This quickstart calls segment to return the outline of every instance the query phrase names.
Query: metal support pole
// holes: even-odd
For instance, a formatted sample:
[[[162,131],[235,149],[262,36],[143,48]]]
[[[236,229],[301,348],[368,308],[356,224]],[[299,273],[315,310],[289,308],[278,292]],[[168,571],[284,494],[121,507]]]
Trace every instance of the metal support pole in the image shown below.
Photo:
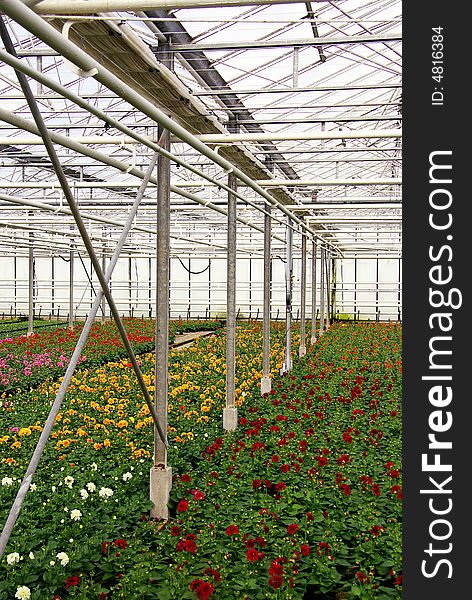
[[[271,207],[269,203],[266,206],[266,212],[264,216],[264,261],[263,284],[263,354],[262,377],[260,386],[261,394],[270,393],[271,389],[270,356],[270,342],[271,308],[271,277],[272,273],[271,254]],[[269,170],[273,171],[273,165],[271,160],[266,161]]]
[[[55,269],[54,256],[51,256],[51,313],[54,314],[55,306]]]
[[[102,307],[102,315],[101,319],[102,323],[104,323],[106,319],[106,308],[105,299],[103,296],[101,305]],[[106,258],[105,253],[106,252],[102,251],[102,258],[101,256],[102,262],[102,271],[105,272],[106,266]],[[111,289],[111,282],[110,284],[109,283]]]
[[[31,232],[29,235],[28,264],[28,326],[27,335],[29,336],[33,334],[34,305],[34,262],[33,239],[33,235]]]
[[[132,260],[130,256],[128,259],[128,315],[131,315],[132,299]]]
[[[157,175],[158,179],[157,192],[157,227],[156,262],[156,330],[155,353],[155,407],[162,429],[167,432],[168,422],[168,378],[169,318],[169,285],[170,263],[170,198],[171,170],[169,158],[159,155],[157,165]],[[172,486],[172,470],[167,464],[167,449],[155,428],[154,435],[154,462],[150,474],[150,498],[154,505],[150,512],[153,518],[169,519],[168,503]],[[173,61],[168,44],[161,44],[158,51],[158,58],[166,66],[172,70]],[[158,126],[159,143],[165,150],[170,151],[170,131]]]
[[[16,318],[17,310],[17,258],[15,255],[13,258],[14,284],[14,314]]]
[[[357,287],[358,289],[357,280],[357,258],[354,258],[354,307],[353,305],[354,311],[354,321],[356,320],[357,310]]]
[[[336,311],[337,287],[337,265],[335,257],[331,257],[330,264],[330,279],[331,291],[330,295],[331,317],[331,323],[335,319]],[[339,317],[339,310],[338,315]]]
[[[13,504],[0,536],[0,561],[4,552],[36,470],[60,409],[90,331],[100,306],[104,289],[100,289],[97,294],[92,308],[86,320],[51,408],[48,417],[41,433],[29,464]],[[151,161],[148,171],[131,209],[104,277],[105,281],[108,282],[119,258],[122,249],[124,245],[140,203],[143,197],[153,169],[157,160],[156,154]],[[158,423],[156,414],[152,403],[147,403],[154,421]],[[2,29],[3,22],[0,18],[0,32]]]
[[[316,306],[316,271],[317,249],[317,245],[313,239],[312,246],[312,262],[311,264],[312,268],[311,272],[312,278],[312,293],[311,316],[311,339],[310,341],[312,345],[316,342],[316,315],[317,311]]]
[[[379,321],[379,260],[377,257],[376,262],[376,298],[375,302],[376,306],[376,320]],[[377,244],[378,242],[378,235],[377,233]]]
[[[71,243],[69,254],[69,321],[68,325],[69,329],[73,329],[74,315],[74,256],[73,243]]]
[[[306,241],[306,235],[302,234],[301,264],[301,289],[300,312],[300,334],[299,357],[306,355]]]
[[[324,266],[325,258],[325,249],[321,247],[320,272],[320,314],[319,335],[320,338],[323,335],[325,330],[325,270]]]
[[[236,429],[237,425],[237,409],[235,405],[235,389],[236,385],[235,368],[236,334],[236,239],[237,232],[236,211],[236,196],[229,191],[228,196],[227,227],[228,227],[227,236],[227,312],[226,335],[226,406],[223,412],[223,427],[225,431],[232,431]],[[232,190],[237,191],[237,179],[231,172],[228,177],[228,185]],[[233,118],[229,123],[229,128],[234,134],[238,129],[238,125]]]
[[[330,260],[330,256],[328,251],[326,251],[325,258],[326,280],[326,326],[327,330],[330,327],[331,321],[330,313],[331,309],[331,277]]]
[[[148,310],[149,318],[151,318],[152,314],[152,297],[151,293],[152,283],[152,262],[150,256],[148,259]]]
[[[293,260],[292,256],[293,244],[293,232],[291,226],[291,219],[287,218],[286,241],[286,265],[285,270],[286,292],[286,337],[284,361],[281,371],[282,375],[290,371],[292,367],[291,348],[291,331],[292,309],[292,290],[293,268]]]

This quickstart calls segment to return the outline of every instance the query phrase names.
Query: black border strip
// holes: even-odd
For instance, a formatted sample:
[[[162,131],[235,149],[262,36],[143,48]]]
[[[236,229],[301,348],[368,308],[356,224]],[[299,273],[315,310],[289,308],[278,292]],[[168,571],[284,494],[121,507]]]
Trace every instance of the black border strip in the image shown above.
[[[408,600],[463,598],[472,596],[470,556],[471,510],[470,482],[472,429],[470,384],[468,374],[472,369],[469,356],[471,328],[467,309],[470,305],[466,284],[471,269],[470,232],[470,209],[472,190],[469,182],[470,104],[466,88],[470,87],[471,73],[469,4],[437,2],[403,2],[404,50],[403,126],[404,130],[403,212],[404,334],[403,346],[404,364],[404,445],[404,560],[403,599]],[[436,441],[445,445],[428,448],[433,434]]]

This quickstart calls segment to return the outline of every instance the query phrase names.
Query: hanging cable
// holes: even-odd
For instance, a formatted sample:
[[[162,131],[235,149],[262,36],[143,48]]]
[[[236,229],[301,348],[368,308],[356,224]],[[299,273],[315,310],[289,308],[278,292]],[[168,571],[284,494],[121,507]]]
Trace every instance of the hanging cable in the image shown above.
[[[203,270],[199,271],[191,271],[189,267],[186,267],[182,260],[181,261],[180,257],[177,257],[179,261],[185,270],[190,274],[196,275],[201,274],[208,270],[210,267],[210,258],[208,261],[208,265]]]

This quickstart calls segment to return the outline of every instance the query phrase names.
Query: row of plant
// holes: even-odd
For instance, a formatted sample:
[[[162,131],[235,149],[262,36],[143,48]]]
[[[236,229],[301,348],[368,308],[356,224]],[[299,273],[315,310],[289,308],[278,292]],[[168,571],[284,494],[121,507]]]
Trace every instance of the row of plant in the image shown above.
[[[28,318],[14,318],[12,319],[0,319],[0,339],[7,337],[14,337],[27,334],[28,330]],[[36,331],[62,326],[64,325],[64,321],[60,321],[41,319],[33,319],[33,329]]]
[[[237,328],[237,403],[240,417],[237,432],[223,434],[221,414],[225,398],[225,339],[223,335],[198,340],[191,348],[170,354],[169,458],[174,480],[170,506],[171,518],[166,524],[149,518],[148,482],[152,448],[152,423],[126,360],[77,373],[9,545],[7,554],[0,566],[0,598],[115,598],[137,599],[210,598],[234,599],[283,598],[366,598],[401,597],[401,398],[400,326],[391,324],[335,324],[304,359],[297,361],[291,374],[280,379],[277,374],[282,362],[283,324],[272,326],[273,393],[261,399],[258,388],[261,374],[261,326],[254,322]],[[0,464],[4,475],[0,483],[0,515],[5,519],[58,383],[46,383],[33,393],[21,393],[2,412],[5,434],[0,439]],[[142,367],[152,393],[153,354],[142,356]]]
[[[24,335],[0,338],[0,389],[7,394],[23,389],[31,389],[49,377],[56,378],[64,373],[83,327],[83,323],[78,323],[71,329],[65,326],[44,329],[29,336]],[[94,323],[79,362],[91,368],[98,365],[124,357],[126,352],[116,327],[113,321]],[[122,320],[136,355],[152,351],[154,347],[155,329],[155,320],[130,318]],[[170,343],[174,341],[177,332],[205,330],[216,330],[224,324],[220,321],[171,321],[169,331]]]

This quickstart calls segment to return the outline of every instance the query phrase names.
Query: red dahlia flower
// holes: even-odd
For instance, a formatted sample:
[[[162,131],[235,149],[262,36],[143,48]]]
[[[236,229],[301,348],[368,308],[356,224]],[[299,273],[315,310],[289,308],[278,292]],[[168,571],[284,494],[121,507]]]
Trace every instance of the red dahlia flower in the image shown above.
[[[303,557],[309,556],[310,552],[310,546],[306,544],[302,544],[301,547],[301,553]]]
[[[74,587],[78,585],[80,581],[80,579],[79,577],[74,575],[74,576],[69,577],[66,581],[65,584],[66,589],[69,589],[69,587]]]
[[[198,586],[195,591],[196,595],[199,600],[207,600],[212,596],[214,592],[214,588],[212,584],[208,582],[201,582]]]
[[[287,527],[287,531],[289,535],[294,535],[299,528],[300,527],[296,524],[292,524]]]
[[[187,501],[184,499],[182,499],[179,503],[177,507],[177,511],[180,512],[185,512],[188,510],[189,506],[188,501]]]
[[[205,575],[211,575],[214,579],[214,580],[218,582],[221,581],[221,577],[218,571],[215,570],[211,568],[207,568],[204,572]]]
[[[233,524],[229,526],[228,526],[226,530],[226,534],[229,536],[235,535],[239,534],[239,530],[237,526]]]
[[[380,497],[381,493],[380,486],[377,484],[373,484],[371,487],[373,494],[378,497],[379,495]]]
[[[118,539],[113,542],[113,545],[122,549],[125,549],[127,546],[127,542],[123,539]]]
[[[252,547],[250,547],[246,552],[246,556],[247,560],[251,562],[255,562],[258,560],[259,556],[259,554],[257,550],[256,550]]]
[[[275,575],[270,578],[268,583],[272,588],[276,589],[281,587],[283,583],[283,580],[281,575]]]
[[[281,576],[283,572],[283,568],[282,567],[277,560],[274,560],[271,565],[269,569],[269,574],[272,576]]]

